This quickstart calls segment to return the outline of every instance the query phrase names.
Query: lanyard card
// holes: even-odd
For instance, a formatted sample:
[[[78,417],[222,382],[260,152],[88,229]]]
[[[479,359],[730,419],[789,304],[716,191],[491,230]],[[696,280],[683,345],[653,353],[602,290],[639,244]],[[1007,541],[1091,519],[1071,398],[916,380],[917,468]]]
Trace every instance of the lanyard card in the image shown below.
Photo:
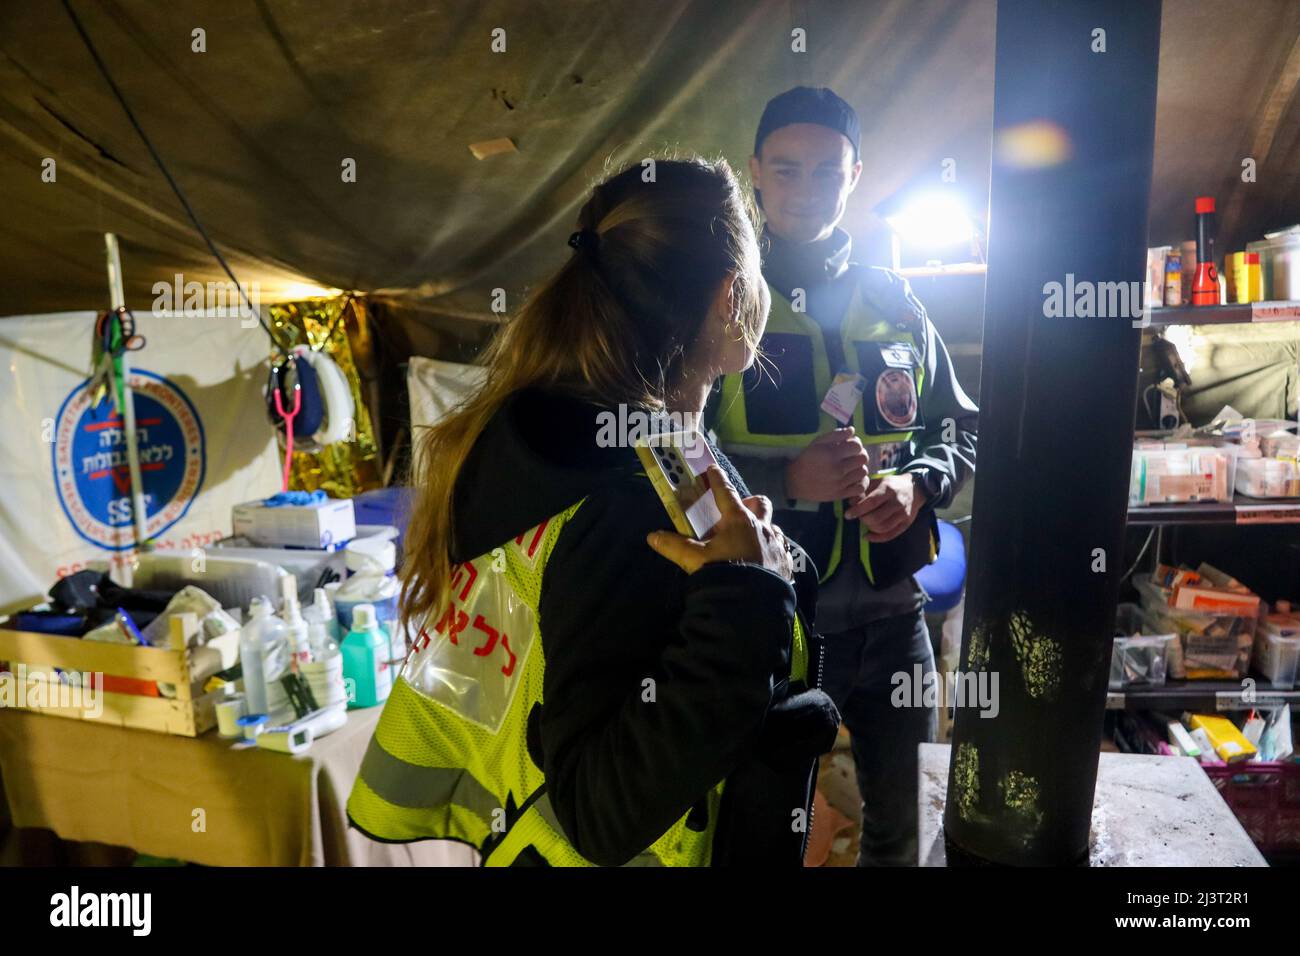
[[[866,381],[861,375],[851,372],[842,372],[836,375],[821,404],[821,409],[842,425],[847,425],[852,419],[856,408],[864,392]]]

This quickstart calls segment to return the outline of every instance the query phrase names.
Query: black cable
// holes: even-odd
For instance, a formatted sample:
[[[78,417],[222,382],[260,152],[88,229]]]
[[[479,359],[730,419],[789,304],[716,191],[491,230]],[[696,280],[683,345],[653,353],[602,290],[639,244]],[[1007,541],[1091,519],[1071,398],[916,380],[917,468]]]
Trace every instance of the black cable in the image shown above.
[[[1146,539],[1133,564],[1120,580],[1123,584],[1137,569],[1150,545],[1155,533],[1154,526],[1149,532]]]
[[[271,330],[258,311],[253,305],[228,264],[202,225],[184,193],[167,168],[158,152],[133,113],[121,91],[112,77],[71,4],[71,0],[63,0],[63,5],[88,51],[102,75],[156,164],[180,202],[195,228],[238,290],[245,305],[256,318],[275,348],[279,347]]]

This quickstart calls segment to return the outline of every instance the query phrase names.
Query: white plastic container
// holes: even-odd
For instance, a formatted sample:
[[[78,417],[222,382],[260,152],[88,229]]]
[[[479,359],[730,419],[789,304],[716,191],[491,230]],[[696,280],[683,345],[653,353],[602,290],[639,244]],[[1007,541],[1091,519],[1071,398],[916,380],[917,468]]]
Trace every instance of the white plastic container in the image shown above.
[[[347,573],[341,545],[334,551],[314,549],[257,547],[243,537],[230,537],[215,543],[210,554],[214,553],[218,556],[265,562],[279,567],[287,573],[294,575],[299,583],[299,598],[304,607],[310,603],[313,585],[325,574],[332,573],[340,579]]]
[[[400,585],[395,575],[396,549],[393,541],[372,537],[352,541],[345,550],[345,560],[352,575],[334,591],[332,597],[341,631],[345,633],[351,629],[353,609],[362,604],[369,604],[374,607],[378,624],[389,634],[389,623],[397,618]]]
[[[238,694],[233,694],[217,702],[215,708],[218,724],[218,732],[221,737],[229,739],[243,737],[243,730],[238,724],[238,719],[246,715],[246,701],[244,695]]]
[[[262,603],[251,608],[251,619],[240,631],[240,659],[248,714],[264,714],[278,719],[287,697],[278,682],[290,669],[289,631],[281,620],[270,615],[268,603]]]
[[[280,580],[285,573],[281,568],[269,562],[222,556],[218,548],[187,551],[153,551],[138,555],[133,573],[133,586],[139,589],[177,591],[187,585],[196,586],[217,600],[223,608],[245,608],[258,596],[279,594]]]
[[[1135,506],[1165,503],[1212,502],[1230,502],[1233,497],[1237,448],[1195,446],[1186,448],[1162,449],[1135,448],[1132,455],[1129,504]]]
[[[1256,638],[1254,653],[1254,667],[1276,688],[1292,688],[1295,684],[1297,673],[1297,666],[1300,662],[1300,636],[1288,637],[1262,627]]]
[[[1300,300],[1300,233],[1289,233],[1246,244],[1246,251],[1259,253],[1264,295],[1268,301]]]
[[[307,683],[318,706],[322,708],[338,705],[346,705],[348,699],[343,670],[343,659],[341,654],[336,648],[333,654],[323,659],[310,662],[302,667],[301,672]]]
[[[1236,468],[1235,486],[1238,493],[1257,498],[1277,498],[1300,497],[1300,468],[1294,460],[1274,458],[1242,458],[1238,460]]]

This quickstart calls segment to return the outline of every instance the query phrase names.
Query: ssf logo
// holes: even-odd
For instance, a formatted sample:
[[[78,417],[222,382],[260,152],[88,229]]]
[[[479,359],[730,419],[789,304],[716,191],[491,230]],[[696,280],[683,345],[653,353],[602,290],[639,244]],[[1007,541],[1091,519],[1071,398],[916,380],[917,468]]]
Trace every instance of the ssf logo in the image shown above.
[[[134,546],[131,486],[123,421],[107,395],[93,408],[84,382],[67,395],[56,417],[53,457],[54,480],[61,505],[78,535],[107,550],[125,550]],[[146,533],[151,539],[165,531],[186,514],[203,481],[205,470],[205,443],[202,425],[191,402],[176,385],[159,375],[140,369],[131,369],[142,490],[146,513]]]

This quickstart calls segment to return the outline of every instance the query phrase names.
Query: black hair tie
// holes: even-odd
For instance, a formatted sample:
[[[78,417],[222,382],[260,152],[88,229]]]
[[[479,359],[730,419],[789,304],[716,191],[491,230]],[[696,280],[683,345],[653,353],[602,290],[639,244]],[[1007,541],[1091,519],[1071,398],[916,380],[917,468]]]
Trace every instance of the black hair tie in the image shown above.
[[[582,229],[571,234],[568,241],[569,246],[577,250],[585,250],[591,252],[596,252],[599,242],[599,235],[595,230],[589,229]]]

